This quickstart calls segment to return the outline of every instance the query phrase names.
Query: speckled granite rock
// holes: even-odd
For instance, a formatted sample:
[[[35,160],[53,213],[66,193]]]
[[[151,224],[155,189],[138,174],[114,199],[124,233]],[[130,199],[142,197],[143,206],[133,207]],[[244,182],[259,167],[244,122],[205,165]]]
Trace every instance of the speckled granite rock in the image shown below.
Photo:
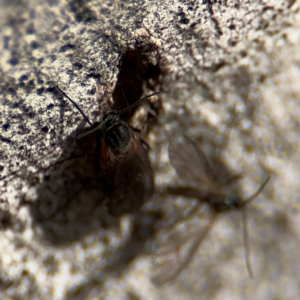
[[[299,299],[299,267],[300,190],[298,182],[300,161],[299,146],[299,46],[300,38],[299,1],[83,1],[2,1],[0,5],[1,96],[0,101],[0,204],[1,274],[0,289],[1,299],[267,299]],[[255,279],[249,279],[245,265],[241,217],[239,213],[222,214],[190,264],[176,280],[158,287],[150,281],[154,263],[150,249],[157,228],[179,216],[178,211],[193,205],[193,201],[163,193],[165,185],[181,184],[167,158],[167,141],[183,133],[197,141],[210,160],[220,153],[221,162],[216,171],[227,174],[245,173],[235,190],[243,199],[253,192],[267,176],[271,174],[271,180],[257,200],[248,206],[251,258]],[[89,158],[58,162],[73,155],[81,155],[90,145],[76,141],[76,136],[87,126],[79,112],[55,90],[57,84],[76,101],[92,122],[101,121],[103,102],[111,100],[111,95],[119,108],[126,106],[122,90],[131,103],[152,91],[161,91],[160,99],[155,98],[149,106],[146,102],[131,116],[133,126],[149,125],[148,141],[151,146],[150,156],[154,171],[157,190],[142,211],[117,218],[108,216],[103,206],[95,204],[103,195],[96,187],[82,189],[83,179],[94,167]],[[159,112],[152,122],[149,107]]]

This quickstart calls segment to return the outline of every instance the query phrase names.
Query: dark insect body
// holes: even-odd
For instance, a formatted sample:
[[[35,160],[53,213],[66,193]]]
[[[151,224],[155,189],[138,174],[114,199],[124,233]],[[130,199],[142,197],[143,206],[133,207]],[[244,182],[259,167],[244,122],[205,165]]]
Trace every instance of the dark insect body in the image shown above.
[[[190,262],[201,244],[213,226],[218,215],[228,211],[241,210],[243,218],[243,234],[246,264],[250,278],[252,278],[253,274],[250,262],[247,223],[246,206],[260,194],[270,179],[268,176],[255,193],[246,199],[242,200],[235,196],[231,195],[225,190],[229,184],[240,178],[241,174],[237,175],[230,179],[227,183],[223,184],[218,181],[214,172],[203,151],[188,137],[184,135],[183,140],[170,142],[169,147],[169,159],[177,174],[181,180],[188,184],[188,187],[177,188],[168,190],[170,193],[179,194],[192,198],[196,198],[199,202],[193,210],[183,219],[179,221],[180,225],[186,224],[193,217],[199,213],[200,208],[204,202],[209,205],[211,214],[209,220],[204,229],[200,230],[186,226],[181,226],[178,232],[172,228],[165,241],[169,245],[159,250],[155,260],[161,265],[161,269],[153,279],[156,284],[163,284],[177,277]],[[163,258],[173,253],[179,253],[183,246],[189,242],[193,242],[182,262],[173,264],[174,266],[168,265],[168,260]],[[164,260],[167,262],[164,266]]]
[[[149,145],[136,133],[132,127],[121,119],[121,115],[127,112],[148,98],[158,94],[159,92],[146,96],[122,110],[112,110],[107,108],[104,112],[102,121],[99,125],[94,126],[75,102],[60,89],[58,89],[78,110],[92,129],[76,137],[79,139],[96,132],[95,167],[96,179],[103,189],[105,200],[104,200],[110,214],[117,216],[138,210],[142,205],[151,195],[153,191],[153,173],[148,156]]]

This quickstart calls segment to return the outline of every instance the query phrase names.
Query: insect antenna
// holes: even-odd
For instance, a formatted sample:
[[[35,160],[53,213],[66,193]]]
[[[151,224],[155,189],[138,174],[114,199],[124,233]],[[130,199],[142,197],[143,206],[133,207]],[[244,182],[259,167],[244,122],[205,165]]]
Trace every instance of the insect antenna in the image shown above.
[[[120,114],[120,115],[127,112],[128,111],[129,111],[134,107],[138,105],[143,101],[155,95],[160,94],[160,92],[155,92],[155,93],[148,95],[140,99],[134,103],[125,108],[121,110],[116,111]]]
[[[250,258],[249,236],[248,232],[247,221],[247,213],[246,206],[258,196],[262,191],[270,179],[269,175],[264,182],[263,182],[255,193],[242,202],[243,204],[242,210],[243,228],[243,240],[245,252],[245,257],[246,265],[249,276],[252,279],[254,277],[251,265]]]
[[[157,92],[152,94],[151,94],[144,97],[139,100],[131,105],[122,110],[118,110],[117,113],[120,115],[128,111],[130,111],[130,109],[136,106],[140,103],[148,98],[149,98],[155,95],[160,93],[161,92]],[[104,126],[105,122],[106,121],[103,121],[96,127],[88,131],[77,136],[77,139],[80,139],[85,136],[89,135],[94,132],[98,131]],[[127,99],[126,102],[127,104]]]
[[[140,99],[131,105],[122,110],[118,110],[117,113],[120,115],[128,111],[143,101],[151,97],[160,93],[161,92],[155,92],[155,93],[148,95]],[[58,87],[57,87],[60,92],[77,108],[88,124],[92,127],[92,124],[87,117],[76,103],[75,101],[74,101],[65,93]],[[81,138],[91,134],[92,133],[98,131],[104,126],[105,122],[106,121],[104,121],[94,128],[88,131],[77,136],[77,139],[81,139]],[[127,104],[127,99],[126,102]]]
[[[124,91],[123,88],[121,88],[123,96],[127,105],[127,107],[129,107],[129,103],[126,96]]]
[[[57,90],[65,97],[74,105],[84,118],[87,123],[92,127],[92,124],[87,117],[80,108],[77,103],[73,100],[62,90],[57,86],[56,85]]]

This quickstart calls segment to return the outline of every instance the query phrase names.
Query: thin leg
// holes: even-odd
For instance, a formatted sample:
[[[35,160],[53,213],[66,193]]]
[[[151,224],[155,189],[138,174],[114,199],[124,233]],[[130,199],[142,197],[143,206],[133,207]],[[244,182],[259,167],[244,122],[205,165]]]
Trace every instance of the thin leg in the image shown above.
[[[101,147],[102,137],[101,132],[98,131],[97,134],[96,139],[95,156],[94,160],[95,172],[95,177],[97,177],[99,173],[100,169],[100,159]]]
[[[270,179],[270,177],[269,175],[266,179],[261,185],[256,192],[245,200],[243,201],[243,205],[247,205],[248,204],[256,198],[262,191]]]
[[[241,177],[242,179],[244,175],[243,173],[239,173],[239,174],[234,175],[227,180],[224,185],[225,186],[230,185],[234,182],[241,179]]]
[[[245,253],[245,257],[246,265],[249,276],[251,279],[254,278],[250,260],[250,254],[249,239],[247,223],[247,214],[246,207],[243,207],[242,213],[243,221],[243,238]]]
[[[94,153],[87,153],[87,154],[72,156],[73,157],[68,157],[64,159],[58,161],[45,168],[42,168],[43,171],[46,171],[57,165],[58,165],[66,161],[67,161],[80,158],[84,158],[88,157],[93,156],[96,154]]]

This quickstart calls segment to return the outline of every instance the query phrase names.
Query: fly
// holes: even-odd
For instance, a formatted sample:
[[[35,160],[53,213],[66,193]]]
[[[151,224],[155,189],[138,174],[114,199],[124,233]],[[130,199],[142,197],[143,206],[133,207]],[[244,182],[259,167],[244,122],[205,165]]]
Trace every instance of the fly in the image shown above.
[[[220,184],[213,170],[204,153],[196,144],[196,143],[186,136],[179,141],[174,141],[170,142],[168,152],[170,162],[180,179],[186,183],[188,187],[179,188],[177,192],[192,198],[196,198],[199,202],[186,218],[182,219],[177,225],[178,232],[172,228],[167,237],[165,242],[166,246],[162,247],[155,258],[156,263],[160,265],[161,269],[152,280],[158,284],[163,284],[177,277],[190,262],[203,241],[215,223],[217,216],[221,213],[233,210],[241,210],[243,218],[243,235],[246,265],[250,278],[253,277],[249,254],[249,241],[248,236],[246,206],[256,198],[262,191],[270,179],[269,175],[254,194],[243,200],[229,195],[224,191],[225,185]],[[187,223],[195,214],[199,214],[199,209],[204,202],[208,204],[211,214],[207,225],[201,231],[197,228],[188,228]],[[177,252],[176,257],[179,257],[179,252],[188,242],[192,242],[185,258],[180,262],[173,256]],[[230,180],[231,183],[241,177],[241,175],[237,175]]]
[[[147,143],[131,126],[121,119],[121,115],[129,111],[143,101],[160,93],[157,92],[142,98],[136,102],[122,110],[116,110],[106,109],[103,114],[103,118],[99,125],[93,125],[77,104],[65,92],[58,88],[61,94],[69,100],[80,113],[92,129],[77,136],[77,140],[91,134],[96,133],[95,161],[95,168],[96,178],[103,189],[105,197],[105,204],[110,214],[117,216],[139,209],[142,205],[151,195],[153,191],[153,171],[148,156],[149,147]]]

